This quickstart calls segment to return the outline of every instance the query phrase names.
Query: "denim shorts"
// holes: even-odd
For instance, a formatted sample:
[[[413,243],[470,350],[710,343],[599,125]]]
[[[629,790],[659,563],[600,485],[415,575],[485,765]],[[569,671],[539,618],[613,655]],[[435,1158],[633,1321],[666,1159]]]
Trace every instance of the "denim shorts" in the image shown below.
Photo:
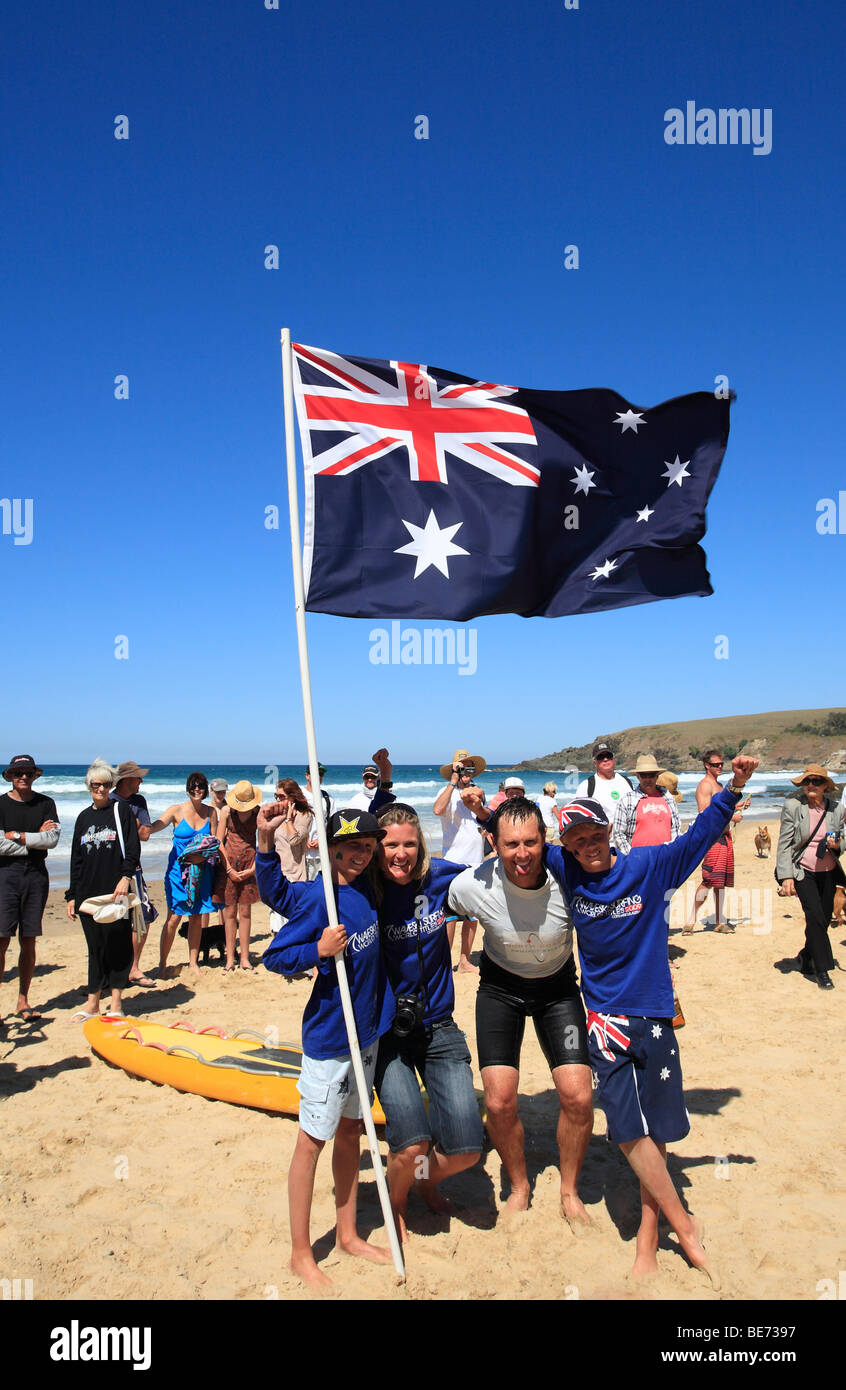
[[[452,1019],[448,1018],[414,1030],[407,1038],[399,1038],[389,1032],[380,1039],[375,1081],[375,1087],[386,1116],[386,1136],[390,1150],[395,1153],[415,1144],[433,1141],[444,1156],[480,1152],[483,1146],[483,1135],[478,1102],[474,1088],[470,1055],[465,1036]],[[420,1088],[418,1073],[426,1088],[429,1101],[428,1114]]]

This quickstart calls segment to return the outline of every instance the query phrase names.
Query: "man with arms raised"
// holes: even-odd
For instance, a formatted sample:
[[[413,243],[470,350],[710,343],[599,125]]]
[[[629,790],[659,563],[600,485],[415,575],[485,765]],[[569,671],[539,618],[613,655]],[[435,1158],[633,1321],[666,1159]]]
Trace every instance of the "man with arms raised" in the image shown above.
[[[592,1129],[592,1093],[584,1013],[579,994],[573,951],[572,922],[559,887],[544,865],[545,827],[540,809],[525,797],[506,800],[487,823],[497,856],[459,875],[450,886],[448,902],[458,911],[478,919],[484,932],[480,985],[476,1005],[476,1031],[489,1134],[501,1158],[512,1187],[505,1209],[526,1211],[531,1197],[517,1100],[520,1054],[526,1018],[531,1017],[558,1093],[561,1108],[557,1131],[561,1176],[561,1213],[572,1227],[591,1224],[577,1192],[577,1181]]]
[[[723,832],[742,795],[742,789],[758,762],[739,756],[733,760],[733,782],[717,794],[688,830],[669,844],[635,848],[627,856],[611,849],[611,828],[603,807],[593,799],[577,799],[561,808],[562,848],[549,846],[545,862],[566,895],[577,934],[591,1056],[611,1141],[619,1145],[640,1181],[642,1213],[632,1274],[643,1275],[657,1271],[658,1215],[662,1208],[692,1265],[709,1273],[715,1287],[720,1287],[702,1246],[700,1225],[680,1201],[666,1166],[666,1143],[683,1139],[691,1128],[685,1106],[677,1037],[672,1028],[673,994],[667,955],[669,899]]]

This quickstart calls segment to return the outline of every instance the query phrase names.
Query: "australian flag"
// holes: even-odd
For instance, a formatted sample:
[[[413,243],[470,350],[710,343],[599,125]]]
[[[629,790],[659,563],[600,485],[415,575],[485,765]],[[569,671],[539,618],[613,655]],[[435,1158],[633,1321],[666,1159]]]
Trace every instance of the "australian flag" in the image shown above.
[[[487,382],[417,363],[353,358],[294,343],[294,382],[306,477],[304,556],[307,610],[355,617],[465,619],[499,612],[553,617],[712,592],[700,539],[705,533],[705,508],[727,445],[730,401],[702,391],[648,408],[634,406],[612,390],[535,391]]]

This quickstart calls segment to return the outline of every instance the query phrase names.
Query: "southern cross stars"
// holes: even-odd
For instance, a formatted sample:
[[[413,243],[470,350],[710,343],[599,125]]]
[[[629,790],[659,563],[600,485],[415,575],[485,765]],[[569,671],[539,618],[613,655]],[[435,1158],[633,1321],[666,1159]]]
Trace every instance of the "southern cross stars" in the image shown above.
[[[660,1038],[662,1034],[662,1030],[659,1024],[654,1024],[651,1031],[653,1038]]]
[[[414,578],[418,578],[430,566],[436,567],[445,577],[449,578],[448,557],[455,555],[468,555],[469,552],[453,543],[452,538],[463,523],[462,522],[440,529],[433,510],[430,510],[425,527],[421,528],[403,519],[403,524],[413,539],[404,546],[396,549],[394,553],[412,555],[416,557],[416,564]]]
[[[618,561],[615,559],[606,559],[603,565],[596,567],[589,577],[593,580],[601,578],[608,578],[612,570],[617,567]]]
[[[667,477],[668,481],[668,487],[674,483],[681,487],[683,479],[691,476],[687,471],[690,461],[681,462],[678,453],[673,463],[665,461],[666,472],[662,476]]]
[[[638,426],[646,423],[643,414],[630,409],[626,412],[619,412],[614,422],[621,425],[621,433],[625,433],[629,428],[637,434]]]
[[[648,503],[645,507],[637,512],[636,517],[636,522],[648,522],[649,518],[654,512],[655,509],[650,509]]]
[[[587,496],[590,488],[595,488],[597,485],[592,481],[595,475],[595,473],[588,470],[587,465],[582,465],[582,467],[577,469],[575,474],[571,481],[575,486],[575,493],[578,495],[581,491]]]

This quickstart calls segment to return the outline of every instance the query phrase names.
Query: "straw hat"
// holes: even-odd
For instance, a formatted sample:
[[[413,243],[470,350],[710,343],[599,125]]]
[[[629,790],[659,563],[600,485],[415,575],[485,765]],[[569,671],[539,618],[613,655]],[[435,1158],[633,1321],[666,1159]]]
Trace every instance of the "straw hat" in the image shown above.
[[[249,812],[261,805],[261,795],[249,780],[240,780],[235,785],[232,791],[226,795],[226,802],[233,810],[244,812]]]
[[[657,784],[669,791],[677,803],[682,801],[682,794],[678,790],[678,778],[676,774],[668,771],[663,771],[657,780]]]
[[[822,777],[825,781],[825,786],[824,790],[828,792],[834,792],[836,788],[835,784],[824,767],[818,764],[808,764],[799,776],[791,779],[794,785],[800,786],[806,777],[811,776]]]
[[[664,771],[659,765],[652,755],[648,755],[640,754],[633,770],[635,774],[643,772],[655,772],[660,773]]]
[[[484,772],[487,766],[485,759],[479,756],[471,756],[466,749],[457,749],[450,764],[442,765],[440,769],[441,776],[446,780],[451,780],[453,766],[459,764],[473,768],[473,775],[477,776]]]

